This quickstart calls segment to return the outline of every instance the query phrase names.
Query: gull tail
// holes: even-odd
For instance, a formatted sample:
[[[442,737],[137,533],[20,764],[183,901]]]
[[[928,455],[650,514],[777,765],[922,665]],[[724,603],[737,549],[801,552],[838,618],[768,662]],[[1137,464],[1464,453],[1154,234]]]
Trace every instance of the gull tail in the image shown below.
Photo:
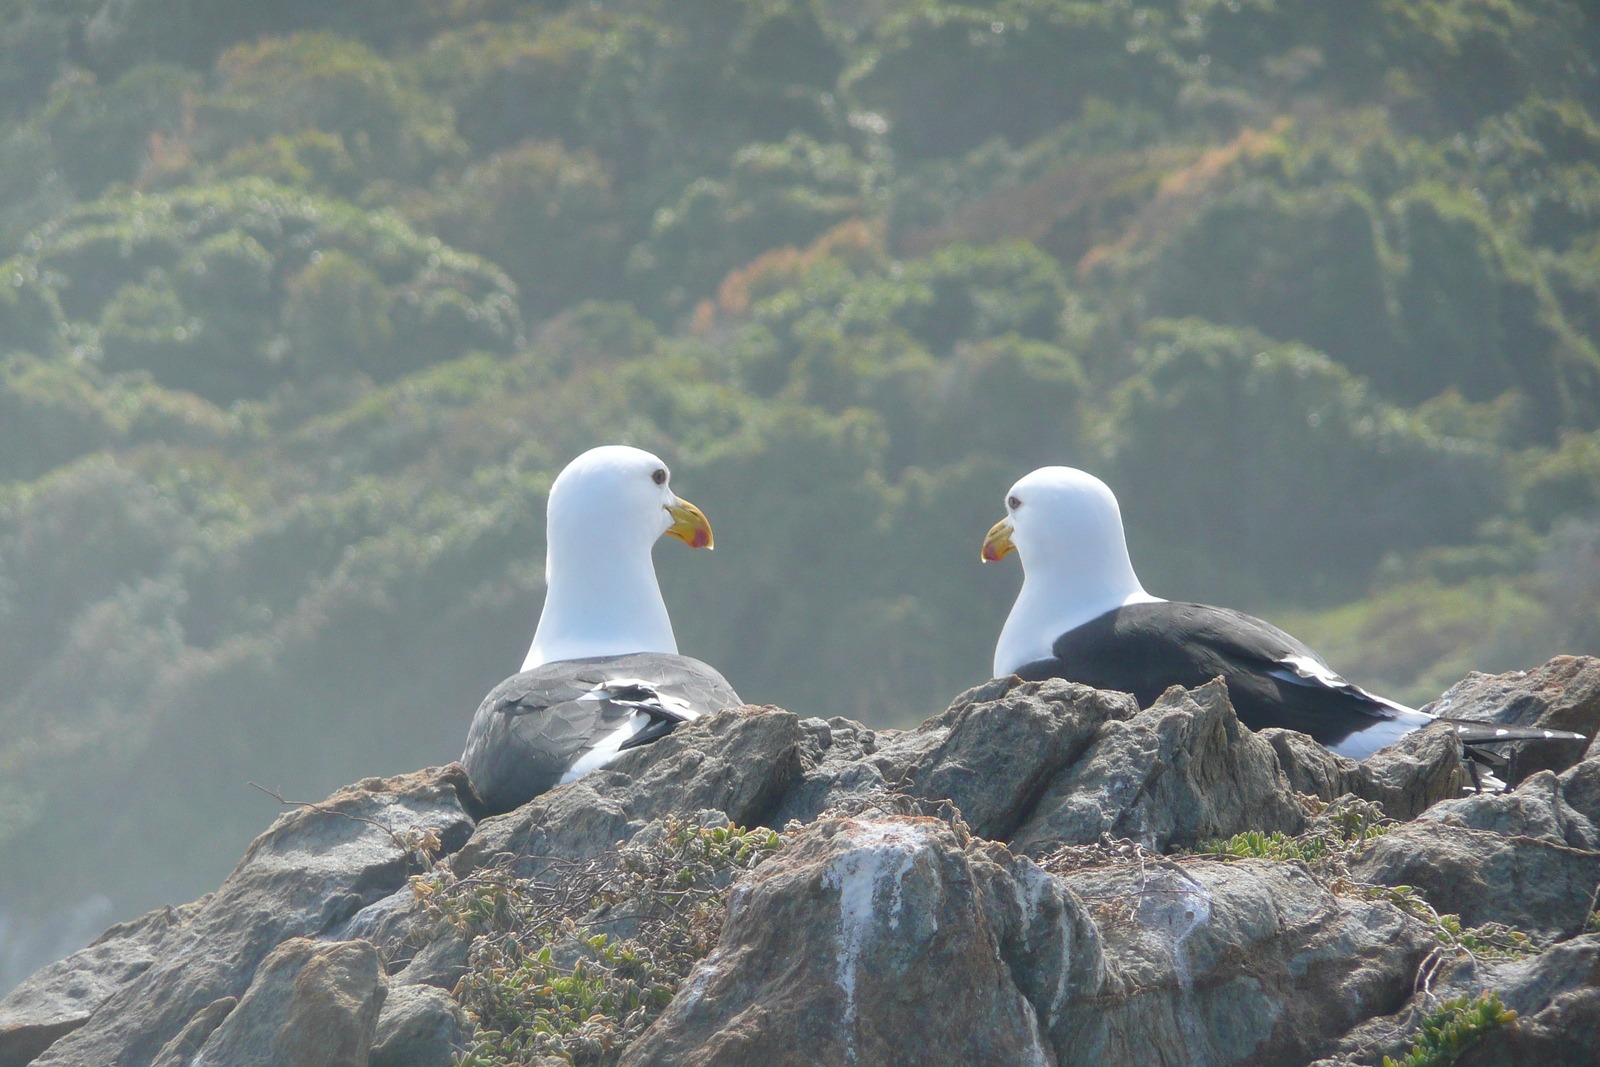
[[[1531,727],[1510,726],[1478,721],[1441,718],[1441,721],[1451,723],[1463,746],[1478,746],[1497,743],[1512,743],[1542,740],[1588,741],[1585,734]]]

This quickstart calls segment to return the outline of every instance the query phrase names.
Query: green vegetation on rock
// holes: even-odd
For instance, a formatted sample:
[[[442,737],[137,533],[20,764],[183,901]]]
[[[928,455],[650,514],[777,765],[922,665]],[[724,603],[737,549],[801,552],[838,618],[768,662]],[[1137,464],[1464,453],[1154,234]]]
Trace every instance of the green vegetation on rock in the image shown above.
[[[473,940],[468,969],[454,991],[478,1030],[458,1062],[459,1067],[499,1067],[545,1057],[541,1062],[608,1065],[664,1010],[693,966],[716,946],[733,878],[784,847],[780,834],[764,829],[701,825],[672,817],[645,838],[581,864],[560,864],[549,879],[519,878],[500,868],[477,871],[462,879],[443,872],[413,879],[413,890],[433,918]]]
[[[1399,1060],[1384,1056],[1381,1067],[1448,1067],[1455,1062],[1458,1056],[1480,1040],[1484,1034],[1517,1018],[1517,1013],[1504,1007],[1498,994],[1491,991],[1474,998],[1465,996],[1446,1001],[1422,1023],[1420,1034],[1411,1050]]]

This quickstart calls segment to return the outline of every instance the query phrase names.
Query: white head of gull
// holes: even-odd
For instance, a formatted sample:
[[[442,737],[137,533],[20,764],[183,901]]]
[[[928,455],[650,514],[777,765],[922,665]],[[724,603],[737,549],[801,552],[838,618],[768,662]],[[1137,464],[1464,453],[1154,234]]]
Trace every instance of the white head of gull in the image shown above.
[[[677,654],[677,644],[653,566],[652,547],[662,534],[672,535],[693,547],[713,547],[711,527],[702,512],[672,492],[667,464],[652,454],[630,446],[611,445],[593,448],[571,461],[554,480],[547,504],[546,597],[537,630],[522,669],[526,671],[556,661],[645,652]]]
[[[1145,592],[1130,562],[1118,502],[1105,482],[1081,470],[1060,465],[1039,468],[1015,483],[1006,496],[1007,517],[990,529],[981,551],[984,561],[997,561],[1015,549],[1024,568],[1024,583],[998,640],[994,660],[994,677],[1005,677],[1025,664],[1049,657],[1055,638],[1113,609],[1131,604],[1161,602]]]

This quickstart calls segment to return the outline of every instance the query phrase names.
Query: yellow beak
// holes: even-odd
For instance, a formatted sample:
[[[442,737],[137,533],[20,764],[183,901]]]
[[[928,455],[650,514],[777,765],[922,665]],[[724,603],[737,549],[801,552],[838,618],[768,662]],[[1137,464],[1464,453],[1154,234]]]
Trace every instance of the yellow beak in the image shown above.
[[[1014,527],[1009,517],[996,523],[988,532],[983,543],[980,555],[981,560],[985,562],[997,562],[1016,549],[1011,537]]]
[[[714,548],[713,531],[705,515],[695,505],[680,499],[676,503],[663,505],[674,520],[673,524],[665,531],[667,535],[679,539],[693,548]]]

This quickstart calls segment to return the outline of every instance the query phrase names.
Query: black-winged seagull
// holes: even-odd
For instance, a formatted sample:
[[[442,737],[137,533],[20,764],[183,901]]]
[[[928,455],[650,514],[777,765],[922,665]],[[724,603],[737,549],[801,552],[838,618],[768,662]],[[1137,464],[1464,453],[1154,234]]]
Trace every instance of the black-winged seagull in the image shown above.
[[[1222,675],[1240,720],[1252,730],[1278,726],[1306,733],[1336,753],[1360,760],[1436,718],[1369,692],[1343,679],[1305,644],[1267,622],[1231,609],[1162,600],[1145,592],[1130,563],[1118,502],[1108,485],[1075,467],[1051,466],[1033,471],[1013,485],[1006,499],[1007,516],[989,530],[980,553],[985,562],[997,561],[1015,550],[1024,566],[1024,583],[995,647],[994,674],[1032,680],[1059,677],[1104,689],[1131,693],[1146,707],[1172,684],[1192,688]],[[1466,745],[1549,738],[1582,739],[1578,734],[1448,719]]]
[[[650,556],[655,541],[664,533],[695,547],[713,548],[712,530],[703,512],[672,493],[667,465],[651,453],[627,446],[603,446],[578,455],[556,478],[549,495],[547,513],[546,599],[523,669],[490,692],[474,714],[462,760],[478,795],[490,813],[506,812],[545,791],[607,763],[623,751],[656,740],[684,722],[743,702],[719,672],[701,661],[680,655]]]

